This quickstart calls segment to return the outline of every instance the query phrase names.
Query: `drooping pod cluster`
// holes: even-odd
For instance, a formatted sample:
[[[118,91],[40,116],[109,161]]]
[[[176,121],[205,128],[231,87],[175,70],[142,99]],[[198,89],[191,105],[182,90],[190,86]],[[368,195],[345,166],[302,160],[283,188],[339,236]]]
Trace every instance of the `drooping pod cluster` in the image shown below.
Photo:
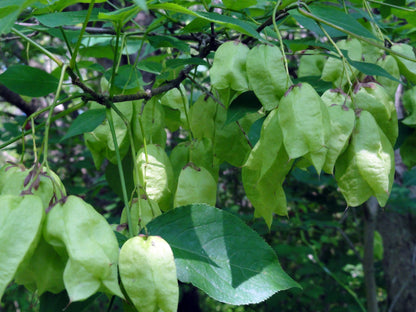
[[[98,213],[95,209],[80,198],[73,196],[67,196],[64,186],[56,174],[48,168],[42,168],[36,165],[29,170],[18,165],[6,165],[0,169],[0,197],[2,220],[5,224],[1,227],[0,234],[4,246],[0,263],[0,295],[12,279],[32,290],[37,290],[40,295],[45,292],[58,293],[66,288],[71,301],[83,300],[99,290],[111,294],[123,297],[117,281],[118,243],[111,228],[103,216]]]
[[[391,96],[396,83],[388,80],[386,88],[375,82],[359,82],[360,77],[365,78],[355,67],[343,65],[341,59],[331,58],[327,60],[321,55],[302,56],[299,71],[301,75],[313,74],[325,81],[331,82],[338,89],[329,89],[321,95],[306,81],[293,85],[286,73],[279,48],[262,44],[251,49],[240,43],[226,42],[219,49],[220,53],[215,57],[211,73],[211,80],[214,88],[221,90],[218,94],[232,94],[253,90],[267,115],[263,123],[260,138],[247,157],[242,170],[243,183],[247,196],[254,206],[256,215],[264,218],[270,226],[273,213],[283,215],[287,214],[286,201],[282,185],[286,176],[294,165],[305,169],[312,165],[319,174],[321,170],[329,174],[334,174],[340,190],[349,206],[358,206],[372,196],[376,196],[380,205],[385,206],[391,190],[394,172],[394,159],[393,146],[398,135],[397,114]],[[371,55],[364,54],[359,41],[354,39],[338,41],[339,48],[348,53],[350,60],[358,61]],[[379,65],[384,66],[389,73],[397,77],[398,73],[396,58],[380,58]],[[349,81],[355,83],[355,90],[348,95],[342,91]],[[241,82],[238,89],[231,83],[236,76]],[[238,53],[238,66],[232,61]],[[220,71],[222,62],[230,65]]]

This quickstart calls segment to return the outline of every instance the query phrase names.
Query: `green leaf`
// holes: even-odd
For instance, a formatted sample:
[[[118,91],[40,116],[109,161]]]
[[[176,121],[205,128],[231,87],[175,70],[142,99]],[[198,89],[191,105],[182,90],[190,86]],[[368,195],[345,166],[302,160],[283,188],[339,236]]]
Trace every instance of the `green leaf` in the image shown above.
[[[252,146],[256,145],[256,144],[260,138],[261,133],[261,129],[264,121],[265,121],[265,117],[262,117],[253,123],[248,133],[248,137],[250,142]]]
[[[178,279],[185,283],[191,283],[205,292],[215,300],[236,305],[255,303],[265,300],[278,291],[300,286],[287,275],[280,266],[278,259],[272,248],[264,242],[262,238],[236,216],[208,205],[197,204],[179,207],[160,216],[147,225],[147,229],[150,235],[159,235],[169,243],[174,254],[177,270]]]
[[[247,114],[256,112],[261,109],[262,105],[259,100],[256,96],[253,91],[248,91],[241,94],[236,98],[232,101],[227,111],[227,117],[225,125],[227,125],[233,122],[237,121],[242,118]]]
[[[11,1],[3,0],[0,3],[0,35],[10,32],[11,28],[21,12],[28,7],[29,7],[38,0],[15,0]]]
[[[148,9],[147,4],[145,0],[133,0],[134,3],[140,8],[147,13],[148,11]]]
[[[342,10],[331,6],[317,5],[313,5],[309,7],[311,8],[312,14],[328,22],[338,26],[343,29],[361,36],[373,39],[378,39],[374,35],[357,21],[351,14],[347,14]]]
[[[145,71],[150,73],[159,74],[162,72],[163,68],[162,64],[157,62],[153,62],[144,60],[145,61],[141,61],[137,62],[136,68],[141,69],[139,70]]]
[[[91,132],[104,121],[105,117],[105,108],[100,109],[95,109],[89,110],[83,113],[76,118],[71,124],[67,132],[64,136],[60,141],[61,142],[71,137],[82,134],[86,132]]]
[[[378,65],[376,64],[371,63],[354,61],[348,58],[348,62],[357,69],[361,72],[367,75],[374,76],[379,76],[386,77],[394,81],[401,83],[401,81],[390,74],[384,69]]]
[[[213,12],[198,12],[201,16],[211,21],[217,23],[224,25],[224,26],[242,33],[257,39],[261,41],[265,41],[259,34],[254,27],[250,24],[240,19],[237,19],[229,16],[223,15]]]
[[[84,22],[87,15],[88,10],[81,10],[83,11],[78,11],[56,12],[52,13],[43,15],[36,16],[36,17],[40,23],[48,27],[56,27],[66,25],[74,25],[79,24]],[[100,11],[99,9],[93,9],[90,16],[89,21],[91,22],[99,20],[98,15]]]
[[[223,3],[226,8],[233,10],[241,10],[257,4],[257,0],[223,0]]]
[[[101,12],[98,14],[98,18],[102,20],[109,20],[114,22],[117,23],[125,24],[127,22],[135,16],[136,16],[140,9],[139,7],[132,5],[134,6],[127,7],[110,12],[106,13],[107,12]]]
[[[13,91],[21,95],[24,95],[32,97],[39,97],[47,95],[52,92],[56,91],[59,81],[53,76],[40,69],[32,67],[25,65],[15,65],[8,68],[4,73],[0,75],[0,82]]]
[[[212,12],[198,12],[190,10],[186,8],[175,3],[162,3],[158,4],[152,4],[147,7],[150,9],[160,9],[189,15],[197,17],[206,20],[210,22],[214,22],[247,35],[251,36],[260,40],[264,40],[257,32],[254,27],[250,24],[245,22],[238,19]]]
[[[119,67],[114,80],[114,86],[123,91],[135,90],[140,89],[143,84],[142,76],[139,70],[132,65],[124,65]],[[109,69],[103,76],[109,81],[111,81],[112,69]]]
[[[190,49],[189,45],[184,42],[183,41],[171,36],[164,36],[157,35],[153,36],[149,36],[148,39],[150,44],[155,48],[168,47],[175,48],[179,50],[184,52],[189,53]]]
[[[294,10],[290,10],[289,12],[290,16],[294,18],[297,22],[305,28],[311,31],[320,37],[324,37],[326,35],[325,34],[321,29],[316,21],[310,18],[304,16],[299,13],[298,11]],[[323,27],[328,33],[332,38],[337,37],[342,37],[346,35],[342,32],[326,25],[322,25]]]
[[[11,6],[3,7],[2,7],[0,11],[0,34],[5,34],[9,32],[13,26],[14,23],[18,17],[20,9],[20,7],[16,5]]]
[[[182,66],[191,64],[196,65],[203,65],[208,66],[209,64],[204,60],[200,58],[196,57],[191,57],[193,58],[178,59],[180,58],[174,59],[170,59],[166,61],[166,66],[170,68],[174,68]]]

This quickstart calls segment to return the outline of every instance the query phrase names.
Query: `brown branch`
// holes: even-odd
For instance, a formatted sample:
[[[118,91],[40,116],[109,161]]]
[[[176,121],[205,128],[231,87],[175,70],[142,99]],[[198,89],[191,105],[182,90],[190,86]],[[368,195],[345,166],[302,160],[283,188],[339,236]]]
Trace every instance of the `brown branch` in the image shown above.
[[[374,235],[376,224],[376,219],[378,208],[379,208],[378,203],[375,197],[371,197],[367,202],[364,208],[364,247],[363,266],[365,287],[367,303],[367,312],[378,312],[377,295],[377,288],[375,279],[374,258]]]
[[[96,92],[84,84],[75,73],[74,73],[72,69],[68,67],[67,72],[71,78],[72,82],[72,84],[77,86],[81,88],[88,97],[84,98],[84,100],[92,100],[97,102],[108,107],[110,107],[109,99],[105,96]]]
[[[273,24],[273,16],[270,16],[265,22],[258,27],[257,27],[256,31],[259,33],[265,28]],[[289,15],[288,11],[295,8],[288,8],[290,9],[285,9],[278,12],[277,13],[276,18],[276,22],[288,16]],[[249,37],[241,41],[245,44],[249,44],[254,38],[253,37]]]
[[[29,116],[37,110],[31,105],[25,101],[23,99],[20,95],[12,91],[5,86],[1,84],[0,85],[0,96],[5,100],[11,104],[17,107],[28,116]]]
[[[85,30],[87,33],[94,34],[105,34],[116,35],[116,31],[114,29],[110,28],[106,28],[90,27],[86,27]],[[77,31],[81,30],[81,27],[75,26],[62,26],[63,29],[68,30]]]
[[[156,95],[161,94],[175,88],[178,88],[183,81],[187,78],[187,74],[197,65],[189,65],[179,73],[178,77],[172,80],[167,82],[161,86],[157,87],[153,89],[148,89],[144,91],[129,95],[117,95],[112,98],[112,102],[119,102],[136,100],[143,99],[149,99]]]
[[[116,95],[111,98],[98,93],[93,90],[84,84],[74,72],[72,69],[68,68],[67,71],[71,79],[73,84],[79,87],[83,90],[86,95],[85,100],[92,100],[97,102],[110,108],[111,102],[113,103],[136,100],[145,99],[149,99],[156,95],[161,94],[175,88],[178,88],[183,81],[188,77],[188,75],[196,65],[192,64],[193,65],[189,65],[182,70],[175,79],[168,81],[164,84],[158,87],[139,92],[135,94],[125,95]],[[205,58],[211,51],[215,51],[219,47],[220,43],[214,40],[210,40],[206,46],[201,46],[198,58]],[[206,41],[202,40],[201,39],[201,43]]]

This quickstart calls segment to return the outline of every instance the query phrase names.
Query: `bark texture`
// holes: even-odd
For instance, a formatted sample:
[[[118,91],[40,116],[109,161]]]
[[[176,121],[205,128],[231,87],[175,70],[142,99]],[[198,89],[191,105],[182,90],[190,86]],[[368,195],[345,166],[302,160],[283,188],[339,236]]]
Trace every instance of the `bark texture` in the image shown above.
[[[389,312],[409,312],[416,311],[416,216],[411,214],[402,214],[391,211],[380,211],[378,215],[378,230],[383,239],[384,253],[383,261],[389,305]]]

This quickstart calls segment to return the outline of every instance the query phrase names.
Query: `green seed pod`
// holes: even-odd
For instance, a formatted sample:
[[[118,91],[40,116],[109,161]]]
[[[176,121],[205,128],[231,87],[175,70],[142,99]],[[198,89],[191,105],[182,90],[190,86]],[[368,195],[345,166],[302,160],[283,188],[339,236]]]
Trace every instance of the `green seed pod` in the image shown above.
[[[218,105],[211,97],[206,97],[205,95],[201,95],[197,100],[191,107],[190,112],[190,121],[192,133],[194,137],[198,139],[207,138],[213,140],[215,135],[216,120]]]
[[[181,127],[188,130],[188,123],[186,118],[186,114],[185,110],[189,112],[189,106],[188,99],[186,96],[186,92],[185,88],[181,85],[180,87],[183,92],[176,88],[170,90],[164,94],[160,101],[162,107],[164,111],[165,118],[165,122],[168,129],[172,132],[177,130]],[[182,98],[183,93],[184,97]]]
[[[263,124],[260,138],[251,152],[249,157],[242,170],[242,179],[244,188],[247,196],[255,209],[255,217],[263,217],[270,228],[274,213],[285,216],[287,215],[287,207],[285,194],[282,185],[293,163],[289,158],[283,146],[283,141],[282,132],[279,125],[278,113],[278,109],[274,109],[268,116]]]
[[[18,196],[14,195],[0,195],[0,264],[0,300],[6,288],[13,278],[19,267],[26,259],[31,257],[38,243],[41,233],[41,229],[44,218],[44,210],[41,198],[33,195]]]
[[[152,312],[156,311],[171,312],[177,311],[179,295],[179,289],[176,274],[176,268],[172,251],[168,243],[158,236],[150,236],[146,237],[141,235],[129,239],[122,247],[120,251],[119,267],[120,277],[125,291],[128,297],[138,311],[143,312]]]
[[[166,211],[172,208],[172,196],[173,174],[172,166],[166,152],[161,147],[151,144],[145,148],[141,148],[137,154],[136,163],[140,172],[140,176],[135,178],[135,183],[139,184],[145,188],[145,194],[151,199],[158,203],[159,206],[162,211]]]
[[[348,81],[347,76],[351,81],[354,75],[358,74],[358,70],[354,68],[351,69],[348,65],[344,71],[344,66],[342,60],[332,57],[327,60],[324,66],[322,74],[321,79],[325,81],[332,82],[335,87],[343,88],[347,83]],[[362,53],[362,48],[360,42],[356,39],[350,39],[348,40],[341,40],[337,42],[338,48],[348,51],[348,55],[352,60],[357,61],[361,61]]]
[[[251,148],[247,141],[247,139],[243,132],[237,124],[233,122],[226,125],[223,123],[217,126],[214,144],[214,153],[219,163],[221,163],[226,161],[235,167],[239,167],[243,166],[251,150]],[[262,116],[256,112],[251,114],[248,114],[238,121],[245,133],[248,133],[253,123]],[[220,114],[225,113],[223,108],[219,109]]]
[[[188,140],[187,142],[183,142],[178,144],[172,151],[169,157],[171,162],[173,171],[174,177],[172,185],[173,185],[173,189],[176,190],[177,186],[177,182],[181,171],[182,171],[183,166],[184,168],[188,162],[189,164],[189,151],[190,143]]]
[[[0,169],[0,194],[20,195],[23,191],[24,194],[33,194],[40,197],[42,200],[43,206],[45,209],[50,205],[52,200],[57,200],[66,195],[66,192],[62,182],[56,174],[52,170],[44,168],[33,168],[29,170],[20,166],[7,164]]]
[[[217,183],[207,169],[200,167],[196,167],[194,164],[190,163],[181,172],[179,176],[177,188],[174,201],[174,207],[182,206],[195,203],[205,203],[215,207],[216,199]]]
[[[203,138],[201,139],[197,139],[191,142],[184,142],[177,145],[173,150],[170,156],[171,161],[175,178],[175,186],[177,186],[177,181],[182,170],[190,161],[197,167],[203,167],[209,171],[213,178],[217,181],[219,172],[219,165],[217,160],[214,156],[213,150],[213,146],[211,140],[207,138]]]
[[[322,75],[322,71],[326,60],[326,57],[323,55],[302,55],[300,58],[298,69],[298,77],[319,77]],[[313,53],[313,50],[309,52]]]
[[[189,162],[193,163],[198,167],[202,167],[208,170],[216,182],[218,181],[219,171],[219,166],[218,162],[214,158],[213,144],[210,139],[204,138],[199,140],[195,140],[190,144],[189,149]]]
[[[362,50],[362,59],[357,61],[363,61],[367,63],[376,63],[379,58],[383,56],[384,52],[383,50],[377,47],[370,42],[360,41],[361,46]],[[375,36],[377,36],[377,34],[376,33],[372,31]]]
[[[160,208],[156,202],[148,198],[141,198],[138,200],[134,199],[130,209],[130,213],[131,219],[133,223],[133,233],[138,234],[143,227],[148,223],[161,214]],[[120,220],[120,224],[127,224],[127,213],[125,207],[122,212]],[[129,233],[127,229],[121,232],[126,235]]]
[[[142,108],[142,101],[134,101],[133,106],[132,129],[135,145],[140,148],[143,146],[144,139],[140,124],[140,120],[141,121],[145,133],[145,137],[147,144],[156,144],[165,147],[166,143],[165,118],[165,114],[163,109],[160,103],[156,98],[153,98],[144,104],[143,112],[141,112]]]
[[[84,134],[85,143],[92,155],[94,163],[97,169],[99,169],[104,159],[108,159],[111,163],[116,164],[117,160],[114,144],[109,125],[107,119],[102,124],[97,127],[94,131]],[[116,136],[121,158],[122,158],[127,154],[130,144],[126,126],[121,118],[116,112],[112,111],[111,113],[113,118],[114,126],[116,130]],[[133,109],[132,102],[128,101],[115,104],[127,119],[131,122],[133,114]]]
[[[60,203],[53,207],[47,216],[43,234],[46,241],[54,247],[58,254],[69,257],[65,267],[63,278],[65,286],[71,301],[77,301],[86,299],[97,291],[102,291],[109,294],[123,297],[117,281],[118,242],[112,229],[103,216],[98,213],[92,206],[75,196],[68,196],[64,204]]]
[[[416,125],[416,87],[412,87],[412,88],[404,92],[402,99],[403,101],[403,105],[405,109],[407,114],[406,118],[401,121],[406,125],[415,127]]]
[[[366,83],[359,90],[355,92],[353,99],[356,107],[367,111],[372,114],[380,128],[382,129],[393,146],[398,136],[398,125],[396,108],[392,99],[387,93],[383,87],[376,83]]]
[[[322,94],[321,98],[328,108],[334,105],[345,106],[352,109],[352,105],[351,98],[339,89],[329,89]]]
[[[353,110],[348,106],[352,103],[349,97],[342,93],[334,90],[327,90],[322,96],[323,101],[328,105],[328,109],[330,120],[330,128],[329,137],[326,144],[327,152],[323,169],[326,173],[333,174],[334,167],[337,159],[346,149],[355,124],[355,115]]]
[[[316,92],[312,86],[306,83],[302,83],[293,87],[288,94],[283,97],[279,106],[279,121],[283,136],[284,145],[290,159],[294,159],[308,154],[313,164],[319,173],[325,160],[326,147],[326,141],[329,133],[330,121],[327,107]]]
[[[387,55],[377,60],[377,65],[378,65],[384,69],[395,78],[399,80],[400,80],[400,72],[399,67],[396,60],[393,56],[389,55]],[[399,82],[397,81],[391,80],[390,78],[382,76],[375,76],[376,80],[384,87],[391,98],[394,98]]]
[[[22,263],[15,275],[15,282],[24,286],[28,289],[34,292],[35,290],[40,295],[46,292],[50,292],[56,294],[65,289],[63,279],[63,275],[67,259],[68,258],[61,258],[52,246],[45,241],[42,236],[35,250],[33,255]]]
[[[246,45],[233,41],[229,41],[222,44],[215,53],[213,64],[210,71],[211,84],[217,89],[225,89],[230,88],[236,91],[244,91],[248,90],[248,81],[246,69],[246,60],[249,49]]]
[[[244,166],[244,167],[251,168],[258,174],[258,179],[261,179],[263,175],[267,172],[274,162],[279,151],[283,143],[283,138],[282,131],[279,124],[278,109],[276,109],[271,111],[263,123],[259,141],[256,144],[253,148]]]
[[[247,56],[246,65],[249,84],[265,109],[270,110],[277,106],[280,99],[292,83],[286,72],[284,65],[283,58],[279,48],[275,46],[265,45],[258,45],[250,50]]]
[[[401,74],[408,80],[413,83],[416,83],[416,63],[405,59],[400,57],[393,54],[393,56],[397,61],[400,71]],[[416,59],[416,57],[412,46],[405,44],[394,44],[391,49],[396,52],[398,52],[414,60]]]
[[[337,160],[335,171],[335,177],[340,189],[346,200],[349,206],[359,206],[372,196],[375,196],[381,207],[385,205],[390,193],[394,177],[394,151],[389,141],[377,124],[373,116],[368,111],[361,111],[359,118],[357,118],[356,127],[353,133],[351,144],[343,155]]]
[[[365,111],[362,111],[356,125],[356,132],[353,138],[352,145],[355,151],[357,160],[357,166],[362,175],[374,192],[381,206],[384,206],[390,192],[394,176],[394,152],[391,144],[379,127],[371,114]]]
[[[353,148],[350,145],[347,149],[338,159],[335,166],[335,177],[340,191],[344,197],[346,201],[348,206],[353,207],[359,206],[369,199],[373,194],[371,187],[368,184],[363,178],[357,166],[357,159]]]

